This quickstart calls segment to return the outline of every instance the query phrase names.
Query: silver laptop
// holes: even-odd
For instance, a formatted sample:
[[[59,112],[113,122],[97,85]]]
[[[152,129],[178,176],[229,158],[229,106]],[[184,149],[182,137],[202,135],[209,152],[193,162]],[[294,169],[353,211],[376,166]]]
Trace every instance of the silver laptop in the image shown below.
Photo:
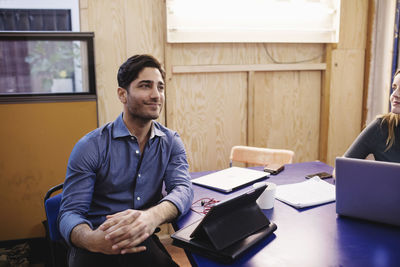
[[[197,178],[191,180],[193,184],[199,185],[223,192],[230,192],[234,190],[244,186],[266,178],[271,174],[261,171],[246,168],[236,167],[232,167],[219,171]]]
[[[400,164],[387,162],[366,160],[338,157],[336,161],[336,210],[337,214],[400,226]]]

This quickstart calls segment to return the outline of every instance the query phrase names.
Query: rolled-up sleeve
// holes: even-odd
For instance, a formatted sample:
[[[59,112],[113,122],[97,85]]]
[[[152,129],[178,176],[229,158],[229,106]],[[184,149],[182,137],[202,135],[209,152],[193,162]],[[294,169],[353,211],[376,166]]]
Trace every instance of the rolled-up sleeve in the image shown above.
[[[70,241],[70,234],[74,227],[80,224],[88,224],[92,229],[93,227],[90,221],[85,219],[91,203],[96,175],[94,171],[96,168],[98,161],[98,149],[95,143],[85,136],[76,144],[70,156],[67,169],[66,178],[64,183],[63,192],[58,220],[60,233],[68,244],[72,245]]]
[[[167,200],[173,203],[177,208],[179,212],[179,216],[186,214],[190,209],[193,199],[193,193],[192,184],[190,180],[189,167],[183,142],[177,133],[174,133],[173,146],[171,151],[171,155],[165,174],[165,183],[167,194],[161,201]]]

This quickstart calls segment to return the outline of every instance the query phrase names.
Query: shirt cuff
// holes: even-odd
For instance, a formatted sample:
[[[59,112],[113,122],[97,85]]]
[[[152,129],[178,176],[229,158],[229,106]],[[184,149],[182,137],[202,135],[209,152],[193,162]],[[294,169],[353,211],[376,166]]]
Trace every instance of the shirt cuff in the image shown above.
[[[92,230],[93,228],[93,224],[92,226],[91,222],[80,216],[76,214],[70,213],[66,213],[60,218],[59,225],[59,229],[62,236],[69,246],[74,246],[72,243],[70,238],[73,228],[80,224],[85,224],[89,225]]]

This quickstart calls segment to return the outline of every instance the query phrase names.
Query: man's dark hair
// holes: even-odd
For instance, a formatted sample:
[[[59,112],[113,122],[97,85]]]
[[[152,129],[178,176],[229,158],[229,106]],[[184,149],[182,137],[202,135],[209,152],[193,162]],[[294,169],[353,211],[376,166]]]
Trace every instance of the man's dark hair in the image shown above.
[[[131,82],[136,79],[141,71],[146,67],[157,68],[160,72],[164,81],[165,81],[165,72],[162,67],[160,63],[157,59],[150,55],[144,55],[135,55],[127,59],[120,67],[118,71],[117,78],[119,87],[123,88],[127,90]]]

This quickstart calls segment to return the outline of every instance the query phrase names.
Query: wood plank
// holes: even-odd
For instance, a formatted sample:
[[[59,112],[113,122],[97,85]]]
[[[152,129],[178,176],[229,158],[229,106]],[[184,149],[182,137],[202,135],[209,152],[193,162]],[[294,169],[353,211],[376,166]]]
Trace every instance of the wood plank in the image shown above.
[[[334,166],[336,156],[342,156],[360,132],[361,127],[363,88],[364,62],[365,54],[364,50],[346,50],[337,49],[332,52],[332,67],[330,83],[330,103],[329,122],[327,163]],[[345,66],[359,66],[349,68]]]
[[[174,100],[176,96],[175,95],[175,90],[171,89],[172,90],[169,90],[172,77],[172,68],[171,61],[172,63],[171,57],[172,53],[171,52],[171,45],[167,43],[166,43],[164,47],[165,51],[164,52],[164,57],[165,67],[166,77],[165,84],[166,90],[165,97],[164,120],[164,126],[169,127],[167,114],[169,114],[168,112],[168,108],[174,106],[174,102],[169,101],[169,99]]]
[[[320,156],[321,160],[331,165],[334,165],[335,157],[343,155],[347,148],[352,142],[360,130],[362,105],[359,104],[363,97],[364,56],[367,43],[368,13],[368,8],[372,1],[360,0],[355,0],[351,1],[341,1],[341,15],[339,43],[330,45],[328,51],[332,56],[328,56],[326,61],[328,65],[324,81],[322,101],[322,108],[320,146]],[[327,117],[327,109],[329,109],[329,117]]]
[[[176,66],[172,66],[172,72],[176,74],[183,73],[197,73],[220,72],[232,72],[255,71],[288,71],[311,70],[326,70],[326,63],[308,63],[306,64],[272,64],[236,65],[208,65]]]
[[[89,31],[88,11],[88,1],[86,0],[81,0],[80,2],[79,0],[80,10],[80,31],[85,32]]]
[[[361,128],[365,127],[365,125],[367,118],[368,108],[367,104],[368,96],[368,86],[371,75],[371,67],[373,60],[373,43],[372,39],[374,35],[373,30],[375,20],[376,6],[374,0],[369,0],[368,13],[367,33],[366,46],[366,50],[364,70],[364,79],[363,98],[362,111]]]
[[[126,54],[127,58],[137,54],[150,54],[159,60],[165,66],[164,56],[165,32],[165,5],[164,1],[150,0],[152,1],[132,0],[124,0],[125,20],[125,24]],[[165,112],[166,104],[164,107],[157,121],[165,125]],[[159,14],[155,16],[154,14]]]
[[[210,74],[196,74],[174,75],[170,83],[167,91],[168,109],[167,107],[168,127],[177,131],[185,144],[191,171],[199,171],[214,170],[228,167],[230,150],[233,145],[246,145],[247,119],[247,73],[234,73],[216,74],[212,73]]]
[[[127,58],[126,51],[126,38],[124,30],[120,30],[125,28],[125,18],[124,0],[106,1],[88,0],[88,31],[95,31],[95,57],[96,81],[98,100],[98,108],[99,124],[101,125],[107,122],[112,121],[122,112],[122,106],[117,96],[117,85],[116,74],[119,67]]]
[[[137,54],[150,54],[152,55],[162,62],[164,61],[165,28],[165,5],[164,1],[150,0],[152,1],[132,0],[124,0],[125,7],[124,8],[125,12],[124,16],[125,20],[126,52],[128,57]]]
[[[254,116],[255,86],[255,72],[253,71],[249,71],[248,74],[248,79],[247,84],[248,82],[247,95],[247,145],[252,146],[254,146],[255,141],[254,138],[255,125]]]
[[[341,6],[340,27],[338,49],[365,49],[366,45],[366,41],[367,33],[366,35],[368,20],[368,10],[369,0],[352,0],[350,1],[341,1]]]
[[[291,149],[296,153],[295,162],[309,161],[316,160],[318,156],[319,123],[320,101],[321,79],[321,72],[315,71],[299,71],[295,72],[260,72],[256,73],[255,92],[255,110],[254,114],[255,128],[255,145],[261,147]]]
[[[321,85],[320,114],[320,120],[319,143],[319,152],[318,156],[319,160],[323,162],[327,162],[328,141],[329,125],[329,116],[330,98],[330,94],[331,86],[330,88],[332,61],[332,49],[333,45],[328,44],[326,48],[326,55],[327,69],[323,72],[322,77]]]
[[[82,9],[87,9],[88,7],[88,0],[79,0],[79,8]]]
[[[295,44],[251,43],[203,43],[201,44],[172,44],[172,51],[173,65],[229,65],[268,64],[278,63],[282,64],[297,63],[321,63],[323,60],[324,44]]]
[[[171,58],[173,59],[172,65],[206,65],[229,64],[257,64],[263,62],[270,63],[265,55],[260,55],[257,53],[263,46],[256,44],[248,44],[216,43],[203,43],[201,44],[173,44],[171,52],[172,52]],[[263,58],[260,61],[259,57]]]

